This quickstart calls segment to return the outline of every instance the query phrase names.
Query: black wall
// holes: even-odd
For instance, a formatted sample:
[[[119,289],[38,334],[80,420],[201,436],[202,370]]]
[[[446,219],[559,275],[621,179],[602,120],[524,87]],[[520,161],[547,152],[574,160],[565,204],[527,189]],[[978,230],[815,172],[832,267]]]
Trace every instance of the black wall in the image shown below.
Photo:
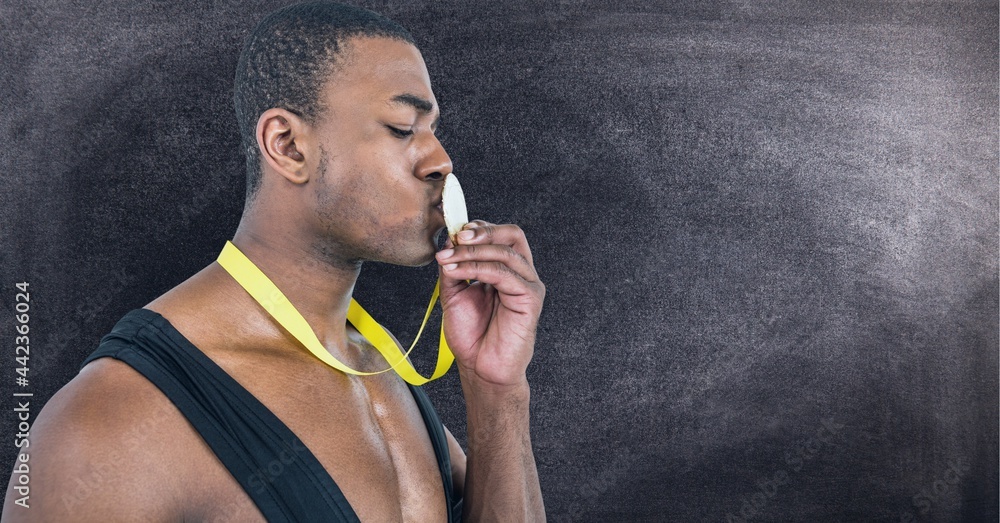
[[[476,217],[519,224],[526,230],[549,293],[532,366],[533,436],[547,509],[553,521],[998,521],[998,8],[995,2],[616,1],[552,2],[365,2],[403,24],[419,39],[444,114],[442,132]],[[6,2],[0,3],[0,304],[0,439],[3,470],[9,471],[16,453],[12,390],[34,392],[34,411],[77,372],[78,365],[123,313],[141,306],[212,261],[234,230],[242,207],[243,165],[231,103],[231,78],[242,39],[262,15],[285,2]],[[404,340],[412,336],[433,283],[434,268],[402,269],[371,264],[364,272],[358,298]],[[30,281],[32,348],[28,387],[14,385],[14,282]],[[427,387],[447,425],[464,440],[464,412],[455,374]]]

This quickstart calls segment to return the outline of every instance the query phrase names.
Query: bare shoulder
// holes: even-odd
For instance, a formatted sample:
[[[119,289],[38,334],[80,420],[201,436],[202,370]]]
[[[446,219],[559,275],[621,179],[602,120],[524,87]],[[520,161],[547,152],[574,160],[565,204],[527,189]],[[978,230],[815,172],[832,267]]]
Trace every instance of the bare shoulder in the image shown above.
[[[31,428],[27,446],[20,449],[30,467],[30,496],[27,509],[13,502],[18,496],[13,480],[7,490],[3,521],[48,521],[133,520],[156,521],[176,518],[181,508],[178,497],[184,475],[186,447],[198,446],[199,440],[187,441],[191,434],[182,415],[156,387],[128,365],[110,358],[102,358],[90,363],[72,380],[54,395],[39,413]]]

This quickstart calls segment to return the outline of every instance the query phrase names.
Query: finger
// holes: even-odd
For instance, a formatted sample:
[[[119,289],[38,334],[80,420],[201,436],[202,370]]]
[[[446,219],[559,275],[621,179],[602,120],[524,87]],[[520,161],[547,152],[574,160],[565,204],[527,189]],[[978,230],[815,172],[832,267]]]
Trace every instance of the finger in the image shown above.
[[[452,297],[469,287],[470,283],[466,280],[458,278],[452,278],[441,266],[440,260],[439,263],[439,273],[440,295],[442,301],[442,305],[451,301]],[[436,256],[440,259],[442,253],[447,254],[447,251],[452,250],[456,247],[450,238],[451,237],[447,237],[443,248]]]
[[[449,264],[442,266],[441,270],[448,277],[442,279],[442,286],[446,285],[444,279],[461,281],[468,280],[473,280],[492,285],[501,295],[501,300],[505,297],[512,298],[530,298],[538,294],[534,291],[541,285],[537,282],[528,282],[504,264],[498,262],[476,261],[467,261],[455,264]],[[449,289],[457,288],[457,285],[449,285]]]
[[[451,301],[454,296],[471,286],[469,282],[464,279],[452,277],[449,273],[451,271],[445,270],[442,265],[439,269],[439,274],[440,296],[443,306]]]
[[[525,258],[533,266],[533,258],[523,230],[516,225],[510,224],[497,225],[480,220],[475,220],[467,224],[466,228],[457,234],[458,244],[463,245],[481,244],[485,243],[507,245],[511,247]]]
[[[462,228],[480,227],[488,225],[493,225],[492,223],[479,219],[475,219],[477,220],[472,220]]]
[[[439,264],[446,265],[467,261],[490,261],[502,263],[518,274],[522,278],[530,282],[537,281],[538,277],[534,267],[519,253],[508,245],[482,244],[480,245],[463,245],[450,249],[443,250],[437,253],[436,258]]]

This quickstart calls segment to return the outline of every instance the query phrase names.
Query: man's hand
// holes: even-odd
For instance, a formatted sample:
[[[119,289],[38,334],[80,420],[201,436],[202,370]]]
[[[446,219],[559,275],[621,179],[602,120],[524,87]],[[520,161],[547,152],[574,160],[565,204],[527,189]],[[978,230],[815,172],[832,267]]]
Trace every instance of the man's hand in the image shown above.
[[[536,329],[546,291],[534,268],[531,253],[522,230],[514,225],[495,225],[476,219],[458,234],[458,246],[450,245],[439,254],[444,333],[457,361],[466,405],[469,454],[465,469],[463,520],[473,522],[498,521],[545,521],[544,508],[530,439],[529,420],[530,391],[525,372],[533,354]]]
[[[515,225],[496,225],[475,219],[458,234],[458,246],[450,245],[436,255],[440,266],[441,296],[446,338],[456,358],[463,380],[470,379],[478,381],[477,386],[501,389],[525,384],[525,371],[533,353],[536,328],[546,290],[534,268],[530,250],[522,230]]]

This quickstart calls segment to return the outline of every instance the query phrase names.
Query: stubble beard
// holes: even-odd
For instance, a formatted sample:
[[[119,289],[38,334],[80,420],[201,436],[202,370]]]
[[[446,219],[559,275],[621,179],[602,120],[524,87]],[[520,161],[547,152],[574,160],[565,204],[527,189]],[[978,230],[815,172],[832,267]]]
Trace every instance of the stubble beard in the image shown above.
[[[432,261],[441,235],[439,230],[432,238],[427,238],[430,219],[429,207],[419,219],[406,220],[400,223],[387,226],[380,222],[380,216],[362,210],[380,208],[377,203],[367,199],[360,184],[338,192],[329,184],[323,183],[324,178],[328,175],[329,159],[327,152],[320,146],[320,159],[317,169],[317,211],[322,227],[322,236],[317,243],[316,250],[334,265],[357,266],[366,261],[376,261],[396,265],[416,267],[426,265]],[[364,180],[364,172],[350,175],[352,180]]]

